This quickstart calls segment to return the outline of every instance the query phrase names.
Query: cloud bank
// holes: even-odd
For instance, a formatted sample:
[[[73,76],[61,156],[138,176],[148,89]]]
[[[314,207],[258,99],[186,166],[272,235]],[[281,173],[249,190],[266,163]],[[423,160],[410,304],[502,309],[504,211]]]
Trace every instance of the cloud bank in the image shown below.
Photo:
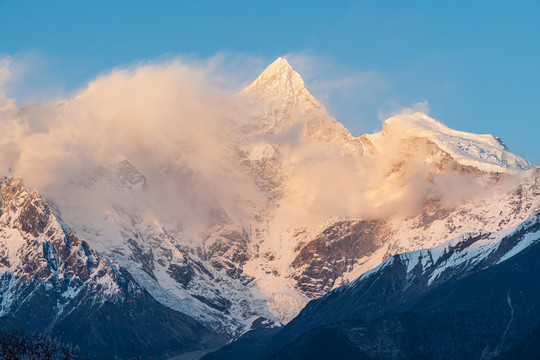
[[[402,144],[398,134],[389,134],[383,142],[384,153],[371,151],[365,143],[352,151],[344,143],[307,141],[293,126],[278,134],[245,134],[246,121],[257,121],[259,115],[247,99],[234,94],[238,87],[238,79],[232,80],[235,71],[220,73],[224,68],[233,69],[235,65],[217,57],[204,62],[174,60],[116,69],[97,78],[75,96],[52,105],[35,103],[20,107],[2,94],[0,98],[0,168],[3,174],[22,177],[25,183],[61,205],[77,203],[88,208],[88,213],[105,214],[115,205],[144,207],[155,216],[182,227],[191,226],[201,231],[220,222],[248,223],[263,213],[270,213],[275,222],[287,227],[311,226],[323,223],[331,218],[363,218],[395,215],[408,216],[417,212],[429,201],[434,199],[451,207],[470,197],[485,193],[488,185],[478,179],[456,174],[436,174],[424,155],[433,150],[428,143]],[[137,177],[137,171],[145,178],[144,185],[133,192],[118,189],[119,184]],[[0,61],[0,81],[9,77],[9,60]],[[261,149],[272,149],[269,154],[254,162],[253,154]],[[117,168],[125,159],[133,166],[134,171]],[[298,124],[308,123],[314,114],[302,114]],[[127,172],[128,179],[111,180],[119,171]],[[279,188],[279,196],[269,200],[272,186]],[[251,68],[257,68],[259,60],[253,59]],[[254,169],[258,166],[265,172],[261,175]],[[338,88],[339,84],[321,86]]]

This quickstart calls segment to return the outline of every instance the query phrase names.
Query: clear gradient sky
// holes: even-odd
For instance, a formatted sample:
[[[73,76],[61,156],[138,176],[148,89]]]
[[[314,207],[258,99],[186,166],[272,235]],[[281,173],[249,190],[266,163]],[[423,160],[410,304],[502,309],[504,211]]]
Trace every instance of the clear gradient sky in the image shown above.
[[[207,1],[16,1],[0,0],[0,58],[10,58],[13,74],[4,86],[6,92],[20,103],[70,96],[98,75],[119,67],[157,59],[184,58],[207,59],[220,54],[241,69],[244,58],[247,64],[241,82],[252,78],[278,56],[288,55],[293,66],[304,78],[308,86],[336,118],[357,135],[380,130],[380,118],[401,108],[428,101],[431,116],[456,129],[479,133],[490,133],[502,137],[511,150],[540,165],[540,1]]]

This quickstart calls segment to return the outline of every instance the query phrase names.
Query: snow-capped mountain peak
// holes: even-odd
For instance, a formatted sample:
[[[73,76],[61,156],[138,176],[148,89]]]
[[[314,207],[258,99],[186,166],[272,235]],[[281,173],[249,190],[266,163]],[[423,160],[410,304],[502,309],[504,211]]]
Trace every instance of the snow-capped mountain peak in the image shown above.
[[[294,70],[286,59],[280,57],[267,67],[252,84],[239,93],[252,100],[249,117],[247,123],[243,125],[245,134],[249,132],[271,134],[282,133],[287,140],[302,134],[305,140],[317,142],[336,142],[342,145],[351,143],[354,139],[347,129],[328,114],[325,109],[313,96],[308,90],[301,76]],[[347,150],[357,153],[361,153],[361,149],[358,144],[351,144],[351,149]]]
[[[297,104],[301,104],[305,106],[318,108],[320,106],[313,96],[308,91],[302,78],[291,66],[286,59],[280,57],[269,65],[253,83],[244,90],[245,91],[265,100],[270,101],[273,103],[277,101],[281,102],[286,105]]]

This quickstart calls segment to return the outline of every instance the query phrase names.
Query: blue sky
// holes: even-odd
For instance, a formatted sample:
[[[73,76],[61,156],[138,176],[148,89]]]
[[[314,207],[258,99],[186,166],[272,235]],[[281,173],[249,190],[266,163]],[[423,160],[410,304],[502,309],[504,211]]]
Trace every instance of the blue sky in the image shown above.
[[[540,165],[540,117],[537,110],[540,100],[540,1],[296,1],[14,1],[0,0],[0,58],[10,56],[12,66],[22,69],[6,86],[7,92],[21,103],[71,95],[98,75],[119,67],[177,57],[205,60],[218,54],[226,59],[224,69],[238,71],[239,82],[251,79],[278,56],[289,55],[290,61],[305,79],[308,86],[330,111],[356,135],[381,129],[380,117],[427,100],[432,116],[459,130],[497,135],[503,138],[511,150]]]

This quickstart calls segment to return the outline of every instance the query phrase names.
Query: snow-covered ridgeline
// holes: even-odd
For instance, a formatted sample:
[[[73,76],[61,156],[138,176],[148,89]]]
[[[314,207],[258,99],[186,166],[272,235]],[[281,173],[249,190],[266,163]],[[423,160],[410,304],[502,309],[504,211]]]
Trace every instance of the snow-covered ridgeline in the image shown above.
[[[382,132],[364,136],[384,153],[384,149],[379,147],[381,138],[388,137],[394,137],[398,139],[415,138],[424,138],[433,142],[442,150],[450,155],[455,161],[465,166],[471,166],[486,172],[517,172],[532,168],[532,163],[510,152],[501,139],[489,134],[474,134],[451,129],[441,122],[434,119],[423,113],[406,113],[394,116],[385,121]]]
[[[41,285],[46,292],[59,296],[59,315],[65,307],[67,312],[78,306],[70,301],[81,301],[80,294],[98,306],[107,301],[119,301],[126,295],[123,290],[124,284],[133,295],[140,291],[137,285],[124,275],[116,265],[96,252],[84,241],[79,240],[72,232],[68,225],[58,218],[42,198],[37,191],[29,192],[19,178],[1,178],[0,183],[0,204],[1,208],[0,223],[0,274],[3,284],[0,290],[2,299],[0,313],[5,315],[22,305],[20,297],[31,298],[29,294],[24,294],[26,287],[32,287],[31,292],[37,291]]]
[[[345,287],[350,289],[355,287],[360,282],[383,271],[387,267],[397,262],[404,264],[409,278],[420,274],[426,276],[428,280],[427,285],[431,285],[447,272],[453,275],[466,273],[473,270],[482,268],[502,262],[524,251],[531,245],[540,241],[540,213],[536,213],[518,225],[514,226],[492,233],[488,232],[466,233],[459,236],[431,249],[424,249],[395,255],[388,258],[378,266],[366,272]]]

